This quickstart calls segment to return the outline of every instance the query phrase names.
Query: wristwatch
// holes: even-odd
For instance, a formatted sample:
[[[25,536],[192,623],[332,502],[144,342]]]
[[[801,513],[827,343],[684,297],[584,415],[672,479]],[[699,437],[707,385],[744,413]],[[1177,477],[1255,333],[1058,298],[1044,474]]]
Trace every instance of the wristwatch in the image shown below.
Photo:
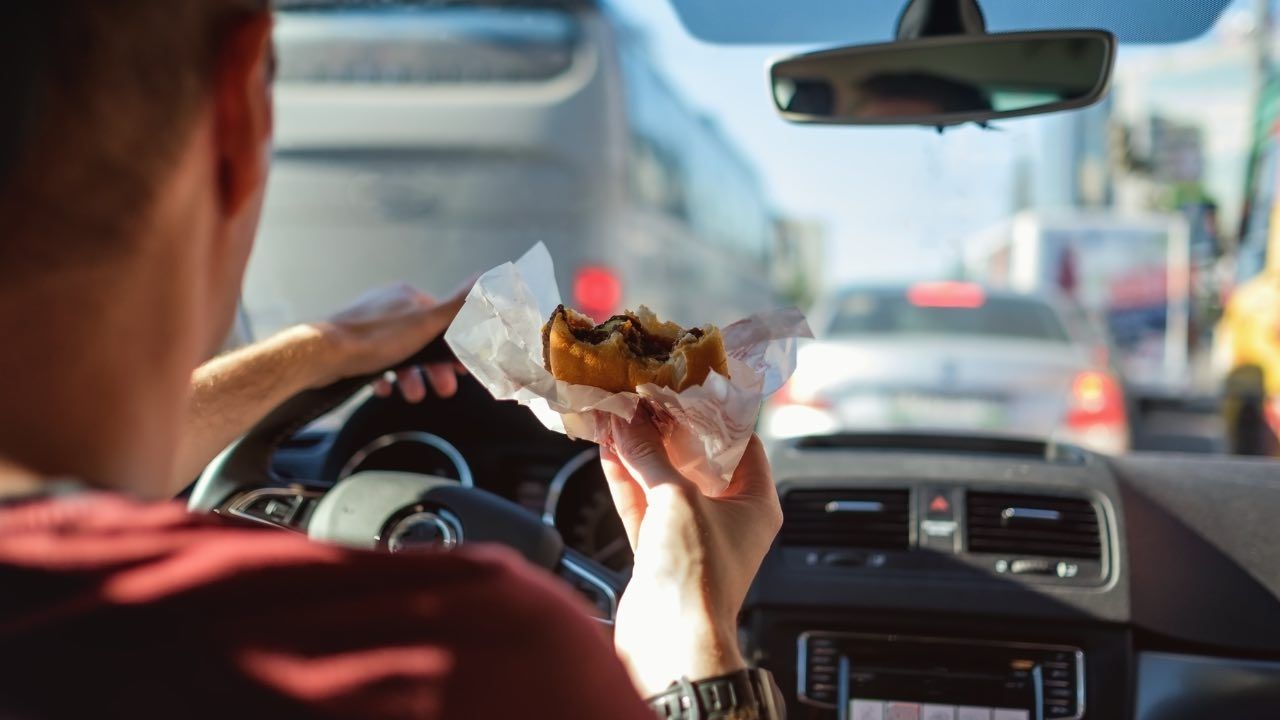
[[[773,677],[767,670],[757,668],[743,670],[712,678],[694,681],[684,678],[675,682],[664,692],[648,699],[648,703],[660,720],[783,720],[784,715]]]

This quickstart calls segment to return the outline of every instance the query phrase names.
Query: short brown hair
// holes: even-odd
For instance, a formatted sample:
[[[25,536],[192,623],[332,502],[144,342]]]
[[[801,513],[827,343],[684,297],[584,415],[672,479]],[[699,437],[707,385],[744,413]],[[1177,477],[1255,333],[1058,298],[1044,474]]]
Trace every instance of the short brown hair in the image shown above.
[[[138,216],[147,209],[166,166],[172,162],[208,89],[221,41],[230,24],[269,10],[269,0],[6,0],[5,22],[0,31],[0,89],[9,99],[0,115],[0,280],[66,263],[93,262],[115,252],[137,229]]]

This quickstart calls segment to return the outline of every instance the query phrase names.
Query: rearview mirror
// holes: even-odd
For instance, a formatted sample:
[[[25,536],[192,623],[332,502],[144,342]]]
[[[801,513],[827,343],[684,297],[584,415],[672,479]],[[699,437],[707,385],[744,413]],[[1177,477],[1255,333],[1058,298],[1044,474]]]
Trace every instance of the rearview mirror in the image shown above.
[[[848,47],[802,55],[777,61],[770,67],[774,99],[784,118],[793,122],[864,125],[915,124],[940,127],[969,122],[985,123],[997,119],[1053,112],[1088,106],[1102,97],[1108,85],[1115,53],[1115,36],[1099,29],[998,34],[962,34],[921,38],[874,45]]]

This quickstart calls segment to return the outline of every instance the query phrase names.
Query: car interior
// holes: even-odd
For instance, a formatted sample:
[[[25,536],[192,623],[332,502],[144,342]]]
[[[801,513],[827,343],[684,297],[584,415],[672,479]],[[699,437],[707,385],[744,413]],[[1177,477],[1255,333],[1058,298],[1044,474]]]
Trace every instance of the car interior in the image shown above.
[[[1053,437],[949,429],[832,427],[775,439],[769,451],[786,519],[740,616],[740,640],[748,660],[773,672],[795,719],[970,718],[1177,720],[1280,717],[1280,468],[1272,458],[1134,450],[1111,456]],[[189,490],[189,507],[259,522],[320,540],[388,552],[439,551],[473,543],[501,543],[563,579],[586,599],[607,629],[626,581],[632,556],[591,444],[548,430],[525,407],[495,401],[475,379],[463,377],[458,395],[415,404],[371,395],[367,376],[295,397],[225,451]],[[748,45],[768,46],[774,58],[751,112],[836,145],[852,134],[890,125],[937,148],[1041,115],[1050,119],[1104,102],[1130,42],[1190,42],[1218,22],[1228,2],[1036,2],[953,0],[878,0],[862,11],[821,0],[754,0],[730,23],[725,5],[688,0],[660,0],[692,37],[729,56]],[[494,12],[524,5],[600,13],[594,2],[512,2],[485,4]],[[280,2],[282,12],[336,12],[353,2]],[[414,364],[450,358],[448,345],[438,341],[411,360]],[[644,283],[628,281],[626,297],[644,302]],[[409,221],[431,223],[430,212]]]

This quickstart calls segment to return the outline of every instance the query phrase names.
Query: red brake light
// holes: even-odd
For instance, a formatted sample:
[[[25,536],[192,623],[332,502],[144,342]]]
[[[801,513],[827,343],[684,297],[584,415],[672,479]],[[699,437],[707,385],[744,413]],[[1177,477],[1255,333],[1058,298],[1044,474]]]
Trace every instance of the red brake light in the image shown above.
[[[1123,425],[1127,419],[1123,395],[1118,383],[1108,374],[1095,371],[1087,371],[1078,374],[1072,384],[1070,409],[1067,418],[1068,427],[1079,429],[1101,425]]]
[[[981,286],[970,283],[952,281],[919,283],[913,286],[906,292],[909,302],[919,307],[940,308],[979,308],[985,304],[985,293]]]
[[[576,308],[600,322],[605,320],[616,312],[622,300],[622,287],[620,281],[611,269],[599,266],[587,266],[580,269],[576,274],[573,285],[573,295]]]

